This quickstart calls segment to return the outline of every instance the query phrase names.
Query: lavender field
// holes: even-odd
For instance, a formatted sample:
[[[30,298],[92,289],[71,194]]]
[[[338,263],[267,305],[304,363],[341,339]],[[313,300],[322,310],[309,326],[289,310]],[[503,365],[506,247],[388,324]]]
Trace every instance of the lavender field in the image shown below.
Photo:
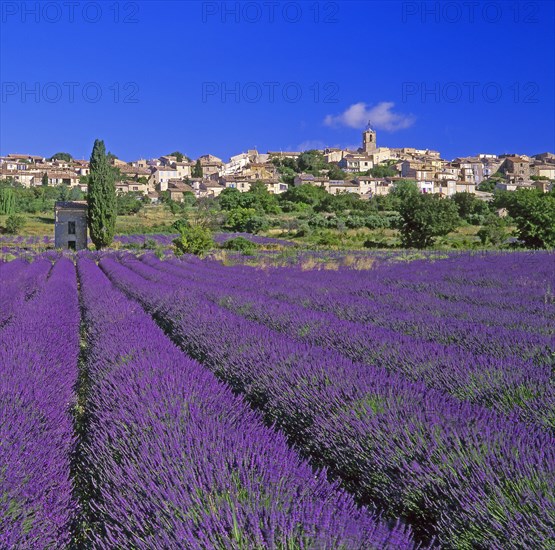
[[[363,263],[338,262],[333,269],[308,269],[306,260],[283,266],[224,265],[216,260],[121,252],[62,254],[52,251],[0,263],[0,548],[280,549],[386,549],[409,548],[555,549],[555,255],[551,253],[460,253],[405,261],[376,254]]]

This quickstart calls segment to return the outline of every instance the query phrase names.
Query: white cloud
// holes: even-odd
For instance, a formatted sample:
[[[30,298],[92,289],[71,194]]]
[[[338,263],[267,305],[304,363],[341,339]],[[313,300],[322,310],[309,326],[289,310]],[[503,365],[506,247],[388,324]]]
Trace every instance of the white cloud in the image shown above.
[[[370,109],[363,101],[350,106],[342,113],[338,115],[327,115],[324,120],[324,124],[328,126],[345,126],[360,129],[366,126],[369,121],[374,129],[393,132],[410,127],[415,122],[415,117],[410,114],[404,114],[391,111],[394,106],[394,102],[381,102]]]

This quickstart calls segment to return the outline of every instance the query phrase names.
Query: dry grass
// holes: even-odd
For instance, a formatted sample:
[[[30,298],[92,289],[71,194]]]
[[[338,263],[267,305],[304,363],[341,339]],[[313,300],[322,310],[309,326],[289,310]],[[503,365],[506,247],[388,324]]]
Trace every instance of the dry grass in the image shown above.
[[[369,270],[374,267],[376,263],[376,259],[371,257],[360,257],[355,260],[351,267],[356,270]]]
[[[303,271],[311,270],[315,269],[318,264],[318,262],[313,258],[308,258],[304,260],[300,264],[302,272]]]

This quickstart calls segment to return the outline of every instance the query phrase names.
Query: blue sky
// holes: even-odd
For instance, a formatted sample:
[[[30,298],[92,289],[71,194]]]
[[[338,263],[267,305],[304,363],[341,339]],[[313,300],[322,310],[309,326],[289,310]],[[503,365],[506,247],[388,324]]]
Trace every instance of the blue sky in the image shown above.
[[[321,2],[178,2],[163,2],[67,2],[1,2],[0,41],[0,153],[52,154],[64,150],[79,158],[88,158],[95,138],[105,139],[107,148],[124,160],[163,155],[178,149],[193,158],[209,152],[223,158],[256,147],[262,152],[329,146],[356,146],[368,118],[378,131],[378,145],[438,149],[447,160],[465,154],[513,152],[531,154],[555,150],[555,15],[553,2]]]

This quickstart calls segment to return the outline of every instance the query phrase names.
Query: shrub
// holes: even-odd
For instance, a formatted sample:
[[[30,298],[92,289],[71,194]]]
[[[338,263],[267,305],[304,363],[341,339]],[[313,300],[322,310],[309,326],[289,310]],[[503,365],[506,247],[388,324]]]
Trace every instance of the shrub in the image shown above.
[[[238,237],[227,240],[220,247],[224,249],[240,252],[246,255],[252,255],[257,250],[258,246],[253,242],[243,237]]]
[[[181,228],[180,235],[179,237],[173,240],[175,247],[175,254],[178,256],[185,254],[192,254],[200,256],[204,256],[208,252],[215,246],[210,229],[196,225],[194,226],[185,226]]]
[[[146,238],[142,246],[143,249],[148,249],[152,250],[156,249],[158,245],[156,241],[157,240],[155,240],[151,238]]]
[[[25,219],[21,216],[13,214],[7,218],[6,223],[6,232],[10,234],[18,234],[25,225]]]
[[[238,232],[257,233],[268,228],[269,224],[267,218],[257,213],[256,209],[250,208],[237,208],[230,211],[227,216],[225,224],[226,229]]]
[[[489,245],[498,246],[503,244],[509,236],[506,219],[492,214],[484,223],[483,227],[478,231],[477,235],[483,245]]]
[[[376,215],[370,215],[365,218],[364,226],[370,229],[375,229],[388,228],[390,225],[388,218],[382,216]]]

